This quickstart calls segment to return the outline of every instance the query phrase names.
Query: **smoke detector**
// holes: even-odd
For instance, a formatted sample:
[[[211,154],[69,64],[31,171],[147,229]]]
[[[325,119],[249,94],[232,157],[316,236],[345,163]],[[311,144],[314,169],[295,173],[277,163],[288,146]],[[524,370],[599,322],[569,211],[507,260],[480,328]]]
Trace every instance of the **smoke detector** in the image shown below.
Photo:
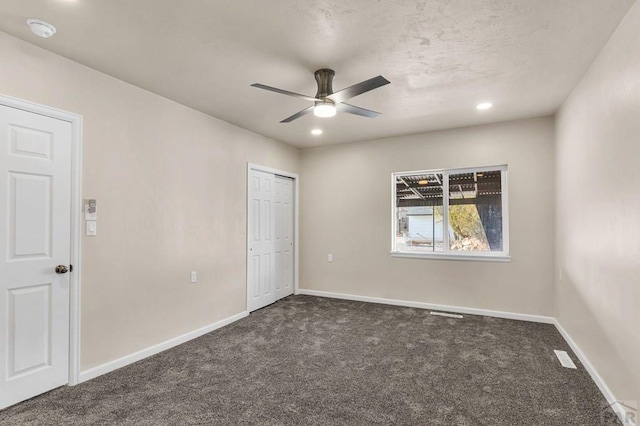
[[[47,22],[37,19],[28,19],[27,23],[33,33],[38,36],[44,38],[48,38],[53,36],[56,32],[56,28],[51,24]]]

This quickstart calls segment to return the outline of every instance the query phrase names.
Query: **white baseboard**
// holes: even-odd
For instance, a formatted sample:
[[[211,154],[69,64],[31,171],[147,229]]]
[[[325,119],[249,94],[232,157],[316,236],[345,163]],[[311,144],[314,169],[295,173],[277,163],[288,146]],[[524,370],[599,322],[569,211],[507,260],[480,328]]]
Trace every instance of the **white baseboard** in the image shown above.
[[[300,289],[299,294],[365,302],[417,308],[474,315],[487,316],[499,318],[518,320],[549,324],[555,324],[556,320],[552,317],[544,316],[480,309],[428,303],[402,300],[382,298],[330,292],[318,291],[314,290]]]
[[[589,360],[569,334],[562,326],[558,320],[554,318],[554,324],[561,335],[571,348],[574,353],[578,358],[614,411],[618,416],[624,426],[636,426],[636,422],[632,420],[632,416],[628,415],[625,408],[615,396],[614,394]]]
[[[226,318],[201,328],[168,340],[147,348],[125,356],[110,362],[91,368],[80,373],[78,383],[84,382],[128,365],[156,354],[186,342],[225,326],[248,316],[249,312],[245,311],[240,313]]]
[[[606,399],[621,420],[624,426],[636,426],[636,423],[627,416],[624,406],[616,399],[613,393],[584,354],[556,318],[552,317],[472,308],[427,303],[356,295],[303,289],[299,289],[297,294],[340,299],[408,307],[441,311],[485,316],[550,324],[554,325],[583,365]]]

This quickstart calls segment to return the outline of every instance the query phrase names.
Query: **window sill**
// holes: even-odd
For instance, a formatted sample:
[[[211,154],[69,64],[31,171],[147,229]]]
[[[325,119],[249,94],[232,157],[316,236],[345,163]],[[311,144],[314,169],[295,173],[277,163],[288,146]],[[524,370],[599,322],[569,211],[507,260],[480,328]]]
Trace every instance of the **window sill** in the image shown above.
[[[448,260],[467,261],[505,262],[511,262],[511,256],[502,254],[469,254],[437,253],[420,253],[406,252],[390,251],[391,257],[405,258],[428,259]]]

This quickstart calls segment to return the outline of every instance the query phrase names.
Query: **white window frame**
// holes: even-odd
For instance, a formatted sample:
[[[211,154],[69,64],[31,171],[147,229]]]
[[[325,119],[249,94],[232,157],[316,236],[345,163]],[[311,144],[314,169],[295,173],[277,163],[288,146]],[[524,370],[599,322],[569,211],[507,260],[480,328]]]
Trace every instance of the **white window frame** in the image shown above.
[[[392,222],[391,231],[391,239],[392,243],[390,253],[392,257],[416,258],[450,260],[483,261],[510,262],[511,258],[509,250],[509,235],[508,192],[507,181],[508,169],[507,165],[492,166],[423,170],[391,173],[391,218]],[[449,174],[497,171],[501,170],[502,214],[502,228],[503,250],[487,252],[466,252],[449,250]],[[398,222],[396,208],[396,178],[404,176],[431,174],[443,174],[443,224],[444,230],[443,234],[444,252],[427,252],[423,253],[398,251],[396,247],[396,239]]]

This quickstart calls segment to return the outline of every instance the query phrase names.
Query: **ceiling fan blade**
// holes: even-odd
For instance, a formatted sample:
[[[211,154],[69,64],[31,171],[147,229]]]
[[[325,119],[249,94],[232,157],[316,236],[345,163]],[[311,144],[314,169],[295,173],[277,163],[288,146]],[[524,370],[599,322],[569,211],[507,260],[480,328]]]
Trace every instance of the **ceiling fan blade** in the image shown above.
[[[337,110],[338,111],[357,115],[370,118],[375,118],[382,114],[381,113],[363,108],[352,105],[345,103],[340,103],[335,105]]]
[[[377,76],[336,92],[326,97],[337,104],[345,101],[351,98],[372,90],[391,83],[382,76]]]
[[[321,101],[323,100],[312,97],[300,94],[269,86],[264,85],[259,83],[255,83],[250,86],[254,87],[274,92],[294,97],[314,102],[315,101]]]
[[[281,121],[280,123],[288,123],[301,117],[307,114],[312,112],[315,106],[311,106]]]

